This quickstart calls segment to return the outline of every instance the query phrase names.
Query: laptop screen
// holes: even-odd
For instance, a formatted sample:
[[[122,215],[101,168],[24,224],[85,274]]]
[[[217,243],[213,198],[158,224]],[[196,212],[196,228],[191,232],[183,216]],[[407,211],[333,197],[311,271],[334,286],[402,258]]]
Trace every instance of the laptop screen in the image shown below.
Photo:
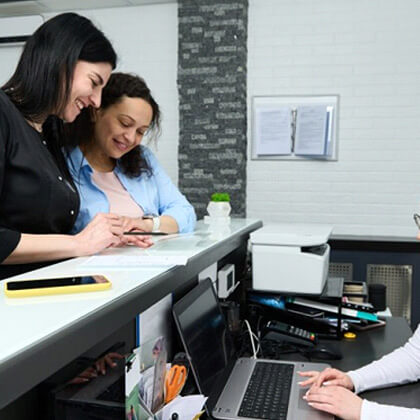
[[[209,395],[213,384],[234,356],[234,349],[231,337],[210,280],[206,278],[174,305],[173,312],[183,343],[190,358],[193,370],[201,393]]]

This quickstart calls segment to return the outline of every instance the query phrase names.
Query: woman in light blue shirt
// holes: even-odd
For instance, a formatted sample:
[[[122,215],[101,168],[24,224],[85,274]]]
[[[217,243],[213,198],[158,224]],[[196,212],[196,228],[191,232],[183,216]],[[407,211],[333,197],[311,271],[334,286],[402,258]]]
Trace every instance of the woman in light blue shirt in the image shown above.
[[[137,76],[121,73],[113,73],[103,91],[101,107],[93,112],[85,112],[72,124],[68,125],[66,136],[73,145],[68,148],[67,161],[72,176],[79,191],[81,203],[78,217],[73,228],[74,232],[82,230],[97,213],[112,213],[123,217],[126,230],[157,231],[186,233],[194,230],[196,219],[194,209],[169,178],[149,148],[141,144],[145,133],[157,134],[159,130],[160,115],[159,108],[143,79]]]

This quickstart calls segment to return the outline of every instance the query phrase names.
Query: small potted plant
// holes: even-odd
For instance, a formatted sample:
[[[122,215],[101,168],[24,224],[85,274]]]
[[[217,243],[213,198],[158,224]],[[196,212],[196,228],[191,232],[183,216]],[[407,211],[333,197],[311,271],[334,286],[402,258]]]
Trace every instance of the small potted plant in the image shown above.
[[[230,197],[228,193],[214,193],[211,195],[211,199],[207,207],[207,211],[211,218],[227,218],[231,211],[230,201]]]

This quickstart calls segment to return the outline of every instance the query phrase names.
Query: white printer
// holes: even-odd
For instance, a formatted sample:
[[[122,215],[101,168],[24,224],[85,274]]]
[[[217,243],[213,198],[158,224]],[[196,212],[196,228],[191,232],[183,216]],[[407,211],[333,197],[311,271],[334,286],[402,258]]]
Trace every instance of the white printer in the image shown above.
[[[254,290],[303,294],[321,294],[328,275],[330,248],[327,242],[334,226],[314,224],[288,224],[277,224],[267,225],[251,234],[253,285]]]

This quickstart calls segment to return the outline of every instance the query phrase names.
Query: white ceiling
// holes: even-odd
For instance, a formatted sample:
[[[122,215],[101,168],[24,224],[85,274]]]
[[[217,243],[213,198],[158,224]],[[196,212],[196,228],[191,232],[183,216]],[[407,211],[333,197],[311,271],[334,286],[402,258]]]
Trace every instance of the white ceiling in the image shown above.
[[[0,0],[0,18],[2,17],[28,15],[69,10],[92,9],[129,6],[150,4],[173,3],[177,3],[177,0],[22,0],[18,1]]]

